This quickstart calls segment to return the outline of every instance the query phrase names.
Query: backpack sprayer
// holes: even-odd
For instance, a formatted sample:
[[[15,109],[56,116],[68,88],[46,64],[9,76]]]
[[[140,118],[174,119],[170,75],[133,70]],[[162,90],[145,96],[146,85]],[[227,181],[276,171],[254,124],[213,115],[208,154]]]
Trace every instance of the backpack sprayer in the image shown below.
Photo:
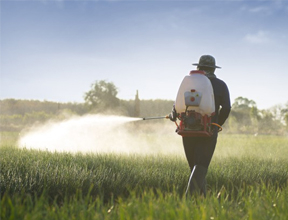
[[[213,88],[210,80],[206,77],[204,71],[195,70],[191,71],[189,75],[185,76],[179,88],[177,96],[175,103],[175,109],[176,117],[174,117],[176,126],[177,126],[176,133],[184,137],[210,137],[214,134],[213,130],[214,126],[218,127],[218,131],[222,131],[222,127],[220,125],[211,122],[212,118],[215,114],[215,105]],[[143,118],[143,120],[158,119],[162,119],[164,118],[169,119],[169,115],[164,116],[156,117],[151,117]],[[175,119],[179,119],[180,121],[179,126]]]

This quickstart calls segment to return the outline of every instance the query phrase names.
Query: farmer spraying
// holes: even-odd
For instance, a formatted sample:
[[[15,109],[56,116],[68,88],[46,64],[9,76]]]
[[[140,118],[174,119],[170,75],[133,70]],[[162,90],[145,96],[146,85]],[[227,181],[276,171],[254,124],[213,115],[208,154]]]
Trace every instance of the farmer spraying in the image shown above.
[[[218,79],[214,73],[216,68],[221,68],[216,65],[214,57],[208,55],[204,55],[199,58],[199,63],[191,64],[197,66],[197,70],[192,70],[189,75],[185,76],[179,88],[176,100],[171,112],[169,115],[170,120],[175,122],[177,125],[177,133],[182,136],[183,144],[185,153],[191,172],[186,191],[186,195],[190,195],[196,192],[200,193],[206,196],[206,174],[215,149],[218,135],[218,131],[222,129],[221,127],[229,115],[231,107],[228,87],[222,80]],[[176,119],[180,119],[180,125],[177,124]]]

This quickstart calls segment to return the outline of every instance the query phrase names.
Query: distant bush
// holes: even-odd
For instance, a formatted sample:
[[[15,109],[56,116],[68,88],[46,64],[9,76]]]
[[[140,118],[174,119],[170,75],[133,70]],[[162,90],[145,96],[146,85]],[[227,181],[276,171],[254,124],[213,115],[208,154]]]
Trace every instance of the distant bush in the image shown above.
[[[47,101],[31,100],[27,100],[7,99],[3,99],[5,100],[0,100],[0,114],[3,115],[23,115],[27,113],[40,112],[44,112],[48,114],[56,114],[60,111],[65,109],[69,109],[77,114],[82,115],[88,112],[88,108],[82,103],[63,103]]]
[[[135,114],[136,104],[135,100],[120,100],[114,106],[113,104],[102,107],[98,105],[96,107],[90,106],[84,103],[61,103],[45,101],[42,102],[37,100],[24,100],[7,99],[3,100],[0,100],[1,109],[0,110],[0,131],[19,131],[26,126],[30,126],[36,123],[43,123],[50,119],[55,119],[59,120],[64,119],[70,115],[82,115],[90,113],[95,114],[122,115],[130,117],[143,117],[164,116],[170,113],[173,105],[174,101],[157,99],[153,100],[138,100],[138,104],[139,110]],[[228,133],[264,134],[287,135],[288,131],[288,103],[285,105],[278,105],[266,110],[259,110],[257,107],[255,102],[246,98],[238,97],[233,104],[230,115],[223,127],[223,132]]]

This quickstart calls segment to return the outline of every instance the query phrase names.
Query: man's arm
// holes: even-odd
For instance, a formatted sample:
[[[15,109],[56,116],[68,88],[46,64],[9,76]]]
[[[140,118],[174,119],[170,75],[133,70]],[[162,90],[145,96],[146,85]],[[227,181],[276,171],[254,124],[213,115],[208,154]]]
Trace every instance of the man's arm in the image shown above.
[[[220,104],[221,106],[221,108],[219,112],[218,120],[218,124],[221,126],[222,126],[228,117],[231,110],[230,97],[229,91],[227,86],[224,82],[223,87],[222,96]]]

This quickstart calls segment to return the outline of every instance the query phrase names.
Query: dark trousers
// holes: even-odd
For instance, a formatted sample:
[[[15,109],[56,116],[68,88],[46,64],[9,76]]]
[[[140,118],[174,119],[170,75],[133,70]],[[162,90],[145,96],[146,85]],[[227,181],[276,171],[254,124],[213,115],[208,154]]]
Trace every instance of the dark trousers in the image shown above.
[[[192,172],[192,170],[195,165],[200,165],[208,169],[210,163],[216,146],[217,140],[217,136],[212,136],[214,137],[207,137],[209,138],[203,137],[183,137],[182,139],[186,157],[190,168]]]

